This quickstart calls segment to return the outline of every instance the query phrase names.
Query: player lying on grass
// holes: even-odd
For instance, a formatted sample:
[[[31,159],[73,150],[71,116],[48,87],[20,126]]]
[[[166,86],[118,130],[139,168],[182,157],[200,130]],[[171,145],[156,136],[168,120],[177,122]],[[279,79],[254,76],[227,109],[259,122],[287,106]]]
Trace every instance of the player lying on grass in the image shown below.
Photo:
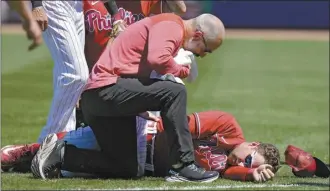
[[[191,114],[187,116],[189,123],[189,127],[193,138],[196,161],[202,167],[220,172],[222,178],[245,181],[255,181],[260,182],[270,180],[275,176],[274,173],[278,170],[280,162],[280,155],[278,149],[272,144],[253,142],[246,142],[241,128],[235,118],[231,115],[222,111],[205,111]],[[136,126],[138,134],[138,141],[147,137],[147,143],[146,148],[138,144],[138,158],[144,158],[144,160],[139,162],[140,169],[145,172],[139,172],[139,175],[166,176],[169,168],[168,163],[170,159],[168,157],[166,138],[161,121],[156,122],[137,117],[136,122]],[[39,149],[40,144],[34,143],[34,144],[10,146],[4,147],[1,151],[1,164],[3,170],[13,169],[15,171],[27,171],[31,163],[33,157]],[[93,149],[98,150],[97,142],[90,128],[86,127],[71,132],[54,134],[58,138],[60,145],[64,146],[64,140],[67,148],[74,144],[77,148]],[[95,166],[91,170],[79,169],[79,165],[81,165],[85,162],[75,157],[76,164],[74,168],[77,172],[83,172],[108,177]],[[99,166],[104,170],[113,168],[116,164],[110,161],[97,161],[94,165]],[[65,165],[62,165],[62,170],[68,170]],[[91,164],[83,164],[86,166],[91,166]],[[68,150],[64,154],[70,154]],[[70,156],[62,156],[66,159]],[[88,160],[88,156],[83,157]],[[144,135],[143,132],[149,132]],[[76,175],[70,174],[71,177]],[[119,144],[125,144],[125,140],[124,142]],[[110,178],[113,175],[109,174]]]

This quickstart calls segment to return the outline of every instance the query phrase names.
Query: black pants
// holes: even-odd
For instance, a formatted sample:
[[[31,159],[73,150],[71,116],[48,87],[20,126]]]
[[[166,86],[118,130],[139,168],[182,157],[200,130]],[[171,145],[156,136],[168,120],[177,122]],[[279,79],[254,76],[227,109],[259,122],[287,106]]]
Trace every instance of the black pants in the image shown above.
[[[136,121],[136,116],[127,116],[123,117],[97,117],[95,121],[93,121],[93,131],[100,147],[101,151],[78,148],[72,145],[66,145],[65,149],[64,160],[62,166],[62,170],[65,170],[75,172],[82,172],[92,174],[98,177],[111,178],[133,178],[137,176],[138,171],[137,156]]]
[[[192,138],[188,127],[188,123],[186,115],[187,97],[185,86],[173,82],[147,79],[119,78],[116,84],[97,89],[88,90],[82,94],[82,108],[85,119],[92,129],[101,148],[104,153],[109,158],[114,157],[114,153],[110,150],[114,149],[110,144],[112,142],[107,135],[113,131],[111,127],[111,120],[115,119],[120,116],[129,118],[135,116],[139,113],[147,111],[160,111],[168,141],[170,150],[171,165],[181,162],[188,163],[194,162]],[[122,125],[121,129],[131,129]],[[117,144],[128,144],[124,142]]]

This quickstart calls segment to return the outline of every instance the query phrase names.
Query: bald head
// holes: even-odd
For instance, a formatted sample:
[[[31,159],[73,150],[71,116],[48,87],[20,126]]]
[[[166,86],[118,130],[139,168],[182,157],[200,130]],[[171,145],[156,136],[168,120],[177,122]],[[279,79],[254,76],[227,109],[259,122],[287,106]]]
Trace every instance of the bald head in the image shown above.
[[[193,19],[195,21],[193,22],[197,30],[201,31],[204,33],[204,37],[206,41],[215,45],[217,44],[220,45],[225,37],[225,28],[221,20],[215,16],[211,14],[203,14]]]
[[[195,55],[203,57],[208,54],[211,53],[219,47],[222,43],[225,37],[225,28],[221,20],[215,16],[211,14],[203,14],[195,18],[184,21],[185,29],[185,37],[183,45],[183,48],[194,53]]]

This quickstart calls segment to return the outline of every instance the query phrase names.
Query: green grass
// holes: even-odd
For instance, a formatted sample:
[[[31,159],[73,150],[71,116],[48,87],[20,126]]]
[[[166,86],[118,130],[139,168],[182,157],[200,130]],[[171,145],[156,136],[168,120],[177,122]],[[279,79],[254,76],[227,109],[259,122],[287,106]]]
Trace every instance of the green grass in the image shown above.
[[[282,160],[284,160],[283,153],[288,144],[292,144],[312,153],[329,164],[329,46],[327,42],[231,40],[227,40],[221,49],[199,62],[199,76],[197,82],[187,85],[188,91],[188,112],[218,109],[232,113],[240,123],[243,129],[246,139],[250,141],[260,141],[274,143],[278,146],[282,154]],[[2,56],[2,68],[12,68],[6,71],[2,71],[1,120],[2,130],[1,141],[2,145],[35,142],[42,127],[45,123],[52,94],[52,62],[46,48],[42,46],[38,52],[43,52],[42,57],[34,52],[17,57]],[[263,184],[247,183],[220,179],[213,183],[200,185],[192,184],[169,184],[158,178],[146,178],[138,181],[134,180],[98,180],[68,179],[45,181],[34,179],[30,174],[2,173],[1,188],[9,190],[16,189],[105,189],[142,187],[147,188],[179,189],[188,186],[210,186],[202,189],[209,189],[213,186],[234,186],[234,190],[241,189],[263,190],[267,189],[308,190],[312,189],[329,190],[329,179],[313,178],[304,179],[294,177],[289,167],[285,166],[280,169],[275,180]],[[2,40],[2,54],[15,51],[21,54],[25,51],[26,46],[10,46],[10,39],[16,39],[16,37],[3,35]],[[288,184],[297,184],[293,187],[281,187],[275,185],[286,185]],[[264,187],[254,188],[259,185]]]
[[[30,52],[27,50],[29,45],[30,45],[30,41],[27,40],[25,36],[17,34],[18,35],[5,35],[1,34],[1,64],[2,62],[1,68],[2,74],[11,72],[24,66],[33,63],[38,60],[45,60],[45,59],[49,60],[49,52],[45,45],[43,45],[34,50],[35,51]]]

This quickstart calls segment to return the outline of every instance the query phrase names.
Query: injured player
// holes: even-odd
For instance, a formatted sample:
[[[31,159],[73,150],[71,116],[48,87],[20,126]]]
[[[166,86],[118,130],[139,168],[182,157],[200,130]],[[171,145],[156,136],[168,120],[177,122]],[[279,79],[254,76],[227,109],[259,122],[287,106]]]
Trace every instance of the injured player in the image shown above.
[[[221,111],[206,111],[191,114],[187,116],[189,123],[189,128],[193,138],[195,155],[198,165],[202,167],[220,172],[222,178],[235,180],[263,182],[272,179],[280,166],[280,154],[277,148],[272,144],[256,142],[246,142],[241,127],[233,116],[228,113]],[[137,176],[147,175],[152,176],[166,176],[169,169],[168,147],[161,120],[157,122],[151,120],[147,120],[141,117],[136,117],[137,141],[137,154],[138,166],[136,172]],[[39,144],[35,143],[34,144],[11,146],[4,147],[1,151],[1,164],[3,170],[25,171],[29,169],[33,157],[39,149]],[[75,146],[79,148],[98,150],[98,145],[92,131],[89,127],[84,127],[72,132],[53,134],[49,136],[58,138],[59,148],[66,148]],[[92,174],[97,177],[116,177],[112,174],[108,176],[105,172],[106,169],[111,170],[116,164],[112,162],[99,160],[94,162],[90,170],[83,169],[79,170],[79,165],[91,166],[91,164],[83,164],[89,161],[86,155],[85,160],[76,158],[77,166],[74,168],[75,172],[79,172]],[[65,160],[69,150],[65,149],[64,156],[62,155],[63,164],[57,164],[62,171],[57,171],[56,175],[48,176],[48,178],[54,177],[64,177],[81,176],[81,174],[63,172],[71,167],[65,167]],[[100,171],[96,166],[104,167],[105,170]],[[125,144],[124,140],[117,144]],[[178,180],[167,180],[170,181],[180,181]],[[155,119],[153,115],[149,117]],[[117,135],[121,136],[125,137],[125,135]]]

